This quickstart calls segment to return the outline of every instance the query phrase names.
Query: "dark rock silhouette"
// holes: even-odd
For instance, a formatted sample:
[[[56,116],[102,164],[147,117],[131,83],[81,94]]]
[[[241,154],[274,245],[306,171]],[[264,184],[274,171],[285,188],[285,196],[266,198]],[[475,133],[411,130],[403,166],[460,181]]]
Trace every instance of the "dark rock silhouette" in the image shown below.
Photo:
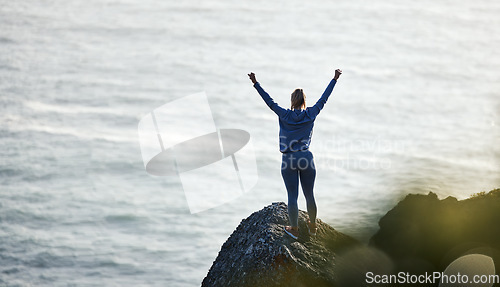
[[[224,244],[203,282],[202,286],[306,286],[344,286],[338,284],[337,263],[337,255],[341,252],[360,245],[356,240],[335,230],[327,224],[318,219],[317,224],[318,229],[316,237],[310,237],[306,225],[308,217],[306,212],[299,210],[299,240],[294,240],[282,230],[288,223],[287,205],[282,202],[270,205],[244,219]]]
[[[493,258],[497,265],[495,270],[499,270],[500,258],[497,253],[500,249],[500,188],[486,193],[479,193],[466,200],[459,201],[455,198],[451,197],[441,200],[432,192],[427,195],[410,194],[379,220],[380,229],[370,240],[370,246],[375,247],[383,251],[393,259],[397,270],[401,270],[422,273],[426,271],[442,271],[455,259],[463,255],[474,253],[484,254]]]

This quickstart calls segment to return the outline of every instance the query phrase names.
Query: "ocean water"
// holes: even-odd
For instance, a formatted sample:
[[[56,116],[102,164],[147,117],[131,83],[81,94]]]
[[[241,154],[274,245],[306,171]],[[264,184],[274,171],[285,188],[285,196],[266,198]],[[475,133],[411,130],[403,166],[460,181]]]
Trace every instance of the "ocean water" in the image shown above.
[[[482,0],[448,1],[310,1],[140,1],[122,0],[24,1],[0,1],[0,284],[7,286],[199,286],[224,242],[241,220],[273,201],[286,201],[286,191],[281,178],[277,117],[268,109],[248,80],[247,73],[254,71],[260,83],[281,106],[288,106],[290,93],[297,87],[303,87],[311,106],[319,97],[338,67],[344,72],[328,102],[316,121],[311,147],[318,167],[315,189],[319,217],[334,227],[365,242],[377,229],[377,220],[406,194],[436,192],[441,199],[451,195],[463,200],[473,193],[500,187],[500,56],[499,51],[500,3]],[[207,93],[216,125],[220,128],[240,128],[250,132],[256,152],[259,180],[253,190],[224,205],[196,214],[190,214],[180,181],[147,175],[143,167],[137,135],[137,122],[150,111],[167,102],[202,91]],[[301,194],[298,207],[305,210],[305,200]]]

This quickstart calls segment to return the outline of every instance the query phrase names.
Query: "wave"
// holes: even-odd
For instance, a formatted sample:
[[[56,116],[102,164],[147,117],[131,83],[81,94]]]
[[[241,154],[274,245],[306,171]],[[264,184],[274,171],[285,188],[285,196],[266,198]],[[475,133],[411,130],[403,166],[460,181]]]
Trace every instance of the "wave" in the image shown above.
[[[4,167],[0,166],[0,178],[4,177],[8,177],[8,178],[20,176],[23,174],[23,170],[17,167]]]
[[[9,38],[0,36],[0,43],[5,44],[10,44],[15,43],[15,41]]]
[[[20,71],[20,69],[9,65],[0,65],[0,70],[15,71]]]
[[[44,251],[37,254],[32,258],[28,260],[25,260],[24,265],[31,267],[44,268],[59,267],[70,267],[75,265],[75,261],[73,258],[64,256],[58,256],[53,254],[49,252]]]
[[[107,107],[96,107],[77,105],[59,105],[49,104],[37,101],[28,100],[23,102],[24,106],[34,111],[46,113],[72,114],[101,114],[126,116],[120,109]]]
[[[148,221],[148,218],[142,216],[138,216],[131,214],[118,214],[116,215],[109,215],[105,217],[105,221],[109,223],[120,223],[135,222],[139,222]]]
[[[45,223],[49,223],[54,222],[54,218],[46,214],[42,215],[36,214],[18,209],[3,209],[0,213],[0,221],[3,225],[4,223],[17,224],[24,224],[36,226],[40,226]]]
[[[56,135],[71,136],[79,139],[90,140],[103,140],[111,142],[124,143],[137,143],[137,137],[135,129],[129,133],[124,132],[122,133],[115,131],[110,131],[108,130],[100,132],[86,130],[82,130],[82,128],[77,126],[73,127],[63,126],[52,126],[33,123],[28,123],[25,120],[21,121],[13,121],[7,126],[8,134],[14,138],[18,136],[12,133],[35,132],[45,133],[51,135]],[[22,117],[18,118],[22,120]]]

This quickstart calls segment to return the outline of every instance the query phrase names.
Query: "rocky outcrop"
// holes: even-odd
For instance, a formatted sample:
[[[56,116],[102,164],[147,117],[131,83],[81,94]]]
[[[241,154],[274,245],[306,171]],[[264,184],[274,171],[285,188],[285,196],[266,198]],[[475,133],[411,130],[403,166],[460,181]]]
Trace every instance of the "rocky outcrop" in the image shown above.
[[[370,286],[368,274],[398,274],[399,270],[411,275],[438,272],[481,274],[492,274],[500,269],[500,188],[487,193],[479,193],[466,200],[458,201],[454,196],[441,200],[432,192],[427,195],[417,194],[408,195],[383,217],[379,221],[380,230],[371,238],[368,246],[363,245],[318,219],[318,234],[315,238],[308,235],[306,223],[308,217],[305,211],[299,211],[299,223],[300,235],[297,241],[283,232],[283,227],[288,224],[287,206],[283,203],[274,203],[244,219],[224,244],[201,286]],[[481,261],[497,265],[492,268],[483,266]],[[427,286],[436,286],[441,283],[436,282]]]
[[[308,216],[306,212],[299,210],[299,229],[300,233],[298,241],[293,239],[282,230],[285,225],[289,225],[288,220],[287,205],[282,202],[270,205],[244,219],[223,245],[215,261],[203,281],[201,286],[313,286],[317,287],[326,286],[338,286],[337,259],[338,254],[360,245],[357,241],[350,237],[337,231],[327,224],[318,219],[317,224],[318,230],[316,238],[309,236],[306,224]]]
[[[500,263],[498,252],[500,248],[500,188],[486,193],[479,193],[466,200],[459,201],[455,198],[451,197],[441,200],[432,192],[427,195],[410,194],[395,207],[379,220],[380,230],[370,239],[370,245],[383,251],[390,256],[398,270],[419,272],[432,271],[442,271],[455,259],[465,254],[478,253],[487,255],[495,259],[496,264]],[[498,271],[500,266],[495,266]]]

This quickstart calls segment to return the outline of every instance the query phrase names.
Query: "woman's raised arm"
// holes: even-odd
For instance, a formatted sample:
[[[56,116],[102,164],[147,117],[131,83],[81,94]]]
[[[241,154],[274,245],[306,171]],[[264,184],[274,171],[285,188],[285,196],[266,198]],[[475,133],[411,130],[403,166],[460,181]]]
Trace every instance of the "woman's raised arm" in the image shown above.
[[[335,71],[335,75],[333,79],[332,79],[320,98],[312,108],[311,106],[311,115],[312,117],[316,117],[323,108],[332,92],[335,85],[342,72],[339,68]]]
[[[258,92],[262,98],[269,107],[272,110],[280,117],[284,115],[286,112],[286,110],[278,105],[270,96],[260,85],[260,84],[256,79],[255,75],[252,71],[252,73],[248,74],[249,77],[252,82],[254,87]]]

